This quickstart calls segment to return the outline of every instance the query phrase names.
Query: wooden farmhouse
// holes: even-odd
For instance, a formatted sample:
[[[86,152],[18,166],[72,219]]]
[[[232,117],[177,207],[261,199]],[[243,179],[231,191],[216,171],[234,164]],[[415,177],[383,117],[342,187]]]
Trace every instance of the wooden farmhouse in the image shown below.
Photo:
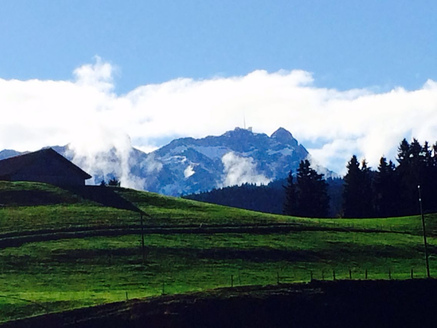
[[[60,186],[84,186],[86,180],[92,177],[87,173],[51,148],[48,148],[37,151],[5,159],[0,161],[0,180],[7,181],[27,181],[42,182]]]

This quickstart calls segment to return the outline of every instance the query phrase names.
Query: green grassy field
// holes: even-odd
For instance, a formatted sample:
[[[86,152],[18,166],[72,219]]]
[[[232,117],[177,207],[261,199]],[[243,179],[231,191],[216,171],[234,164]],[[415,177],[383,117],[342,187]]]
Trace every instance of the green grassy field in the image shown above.
[[[279,282],[308,281],[312,279],[346,279],[364,279],[366,272],[369,279],[409,279],[413,269],[414,278],[425,277],[425,269],[420,216],[380,219],[314,219],[289,217],[259,213],[125,189],[116,189],[117,193],[129,200],[150,216],[144,218],[145,227],[226,227],[219,232],[190,230],[183,232],[159,232],[145,235],[146,261],[142,262],[141,235],[137,233],[59,238],[22,243],[15,246],[4,246],[0,250],[0,321],[49,312],[147,296],[195,291],[227,286],[275,284]],[[67,191],[44,184],[0,182],[0,203],[5,204],[0,209],[0,241],[11,236],[17,237],[43,231],[55,235],[65,230],[127,228],[140,227],[139,213],[102,206],[83,199]],[[431,273],[437,274],[436,251],[436,215],[428,214],[426,218],[430,248]],[[225,229],[239,225],[274,226],[278,224],[289,225],[291,229],[242,231]]]

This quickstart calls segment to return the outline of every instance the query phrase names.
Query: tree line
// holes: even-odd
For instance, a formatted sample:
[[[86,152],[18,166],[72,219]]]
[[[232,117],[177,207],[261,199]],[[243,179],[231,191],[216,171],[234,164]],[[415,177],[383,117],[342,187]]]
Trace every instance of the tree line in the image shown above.
[[[238,186],[231,186],[220,188],[215,188],[212,190],[195,194],[184,195],[183,198],[221,205],[247,209],[259,212],[281,214],[284,201],[284,193],[282,187],[283,181],[276,181],[266,185],[258,185],[250,183],[245,183]]]
[[[356,218],[401,216],[417,214],[419,210],[419,191],[425,211],[437,211],[437,141],[431,148],[426,141],[422,146],[416,138],[410,143],[404,138],[399,146],[396,160],[397,165],[382,156],[376,171],[369,168],[365,159],[360,163],[354,154],[347,164],[347,173],[344,177],[342,195],[342,206],[336,216]],[[300,162],[296,175],[290,172],[285,187],[285,198],[283,206],[283,214],[311,217],[326,217],[330,214],[329,207],[328,185],[322,174],[318,174],[311,166],[309,160]]]

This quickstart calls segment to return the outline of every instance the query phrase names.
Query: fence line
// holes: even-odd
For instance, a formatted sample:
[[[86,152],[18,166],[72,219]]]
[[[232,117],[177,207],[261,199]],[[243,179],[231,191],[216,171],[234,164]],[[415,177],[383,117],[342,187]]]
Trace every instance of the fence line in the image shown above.
[[[230,274],[226,280],[211,287],[196,287],[191,283],[192,288],[188,288],[181,292],[173,293],[175,294],[184,293],[197,290],[207,290],[211,288],[235,288],[241,286],[274,285],[301,283],[309,283],[313,281],[320,281],[369,280],[406,280],[427,278],[426,273],[419,273],[412,267],[409,272],[394,272],[390,266],[381,271],[374,270],[373,272],[366,269],[359,271],[348,269],[339,270],[334,268],[322,270],[303,270],[307,272],[307,279],[299,279],[286,275],[281,275],[279,271],[273,272],[271,276],[265,275],[264,283],[260,283],[259,276],[254,279],[246,279],[242,272],[238,270],[237,274]],[[160,285],[155,285],[155,291],[149,295],[166,295],[173,294],[171,290],[182,282],[171,279],[161,281]],[[56,310],[51,310],[49,305],[13,296],[0,295],[0,297],[13,299],[25,302],[32,303],[45,313],[49,313]],[[120,292],[119,297],[113,297],[114,301],[128,301],[132,299],[137,298],[139,293],[130,289],[128,290],[117,290]],[[12,318],[15,319],[21,319],[27,317],[28,315]],[[114,293],[113,289],[108,291]],[[253,280],[258,280],[255,284]],[[139,296],[140,298],[145,296]]]
[[[392,267],[388,267],[383,271],[374,271],[373,273],[367,269],[363,271],[353,271],[351,268],[344,272],[340,272],[332,269],[328,272],[325,270],[318,271],[310,270],[308,272],[308,278],[305,282],[310,282],[314,280],[330,280],[334,281],[339,280],[409,280],[427,278],[426,271],[421,274],[419,273],[412,267],[409,272],[393,272]],[[286,283],[301,282],[292,277],[280,274],[278,270],[276,273],[276,284]]]
[[[238,270],[238,275],[234,274],[229,274],[227,283],[218,283],[214,288],[248,286],[280,284],[307,283],[320,280],[324,281],[365,280],[404,280],[423,279],[427,278],[426,271],[422,274],[418,272],[412,267],[409,272],[394,272],[390,266],[381,271],[369,271],[367,268],[362,271],[355,271],[351,269],[340,271],[335,269],[325,270],[307,270],[307,279],[297,279],[296,277],[287,275],[281,275],[278,269],[271,277],[265,276],[264,284],[263,283],[259,283],[259,279],[244,279],[244,275]],[[169,280],[162,283],[162,294],[164,294],[164,285],[170,288],[173,283],[179,284],[180,282]],[[255,284],[253,280],[258,280]],[[199,288],[205,290],[209,288]]]

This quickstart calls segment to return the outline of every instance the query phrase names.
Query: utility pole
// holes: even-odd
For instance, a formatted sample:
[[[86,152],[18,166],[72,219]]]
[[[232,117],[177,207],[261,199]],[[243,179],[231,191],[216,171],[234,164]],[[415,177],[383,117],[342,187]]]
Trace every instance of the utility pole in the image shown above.
[[[430,278],[430,274],[429,261],[428,251],[426,235],[425,219],[424,217],[422,201],[421,192],[421,187],[422,186],[418,185],[419,199],[420,210],[421,216],[422,226],[425,255],[426,266],[427,278]]]
[[[143,215],[144,214],[140,213],[140,217],[141,231],[141,243],[142,255],[143,263],[144,265],[146,261],[145,256],[145,249],[144,232]]]

